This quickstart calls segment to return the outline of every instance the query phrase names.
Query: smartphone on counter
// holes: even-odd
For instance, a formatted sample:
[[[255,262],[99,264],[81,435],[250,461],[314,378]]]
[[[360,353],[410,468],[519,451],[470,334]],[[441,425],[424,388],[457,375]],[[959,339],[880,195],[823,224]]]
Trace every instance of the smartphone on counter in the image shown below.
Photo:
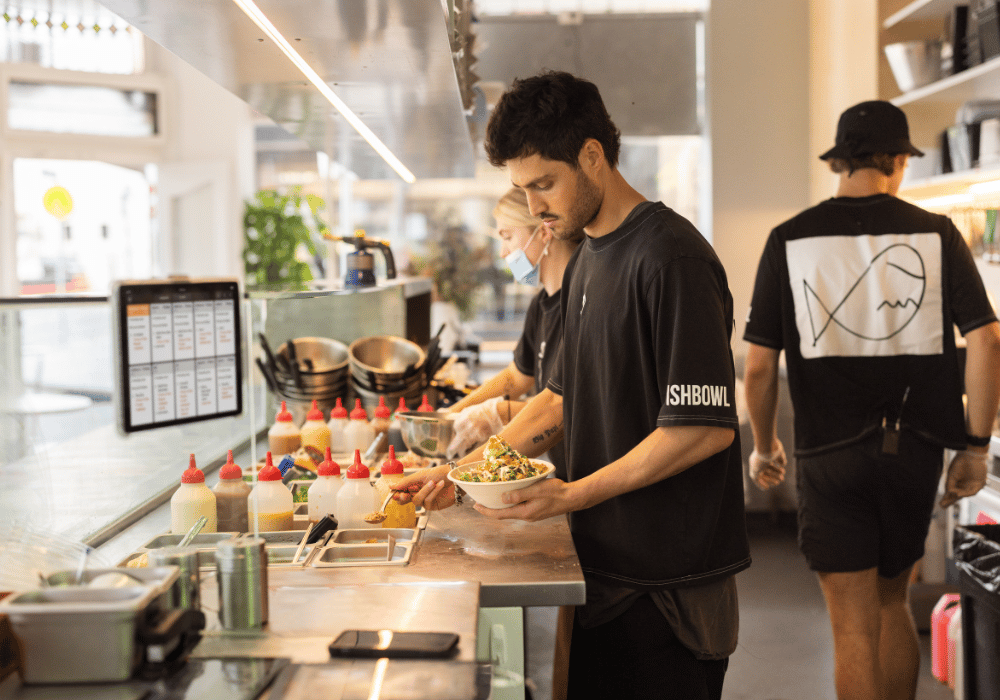
[[[361,630],[353,629],[342,632],[329,646],[330,655],[334,657],[367,658],[443,658],[451,656],[456,652],[459,638],[458,634],[447,632],[421,632],[382,630]]]

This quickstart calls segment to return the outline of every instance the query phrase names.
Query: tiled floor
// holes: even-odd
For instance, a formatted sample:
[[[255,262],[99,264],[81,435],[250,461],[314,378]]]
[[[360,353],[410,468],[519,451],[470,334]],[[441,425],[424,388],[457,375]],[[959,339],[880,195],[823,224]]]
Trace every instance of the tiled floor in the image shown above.
[[[741,629],[738,649],[731,658],[723,694],[724,700],[834,700],[832,640],[822,595],[815,577],[808,569],[796,546],[794,530],[751,519],[750,527],[753,565],[737,577],[740,599]],[[532,700],[549,700],[551,693],[548,677],[551,672],[551,632],[555,619],[552,609],[531,609],[529,613],[527,627],[529,653],[528,674],[534,684]],[[929,635],[921,635],[922,663],[917,700],[953,700],[953,692],[933,679],[929,669]]]

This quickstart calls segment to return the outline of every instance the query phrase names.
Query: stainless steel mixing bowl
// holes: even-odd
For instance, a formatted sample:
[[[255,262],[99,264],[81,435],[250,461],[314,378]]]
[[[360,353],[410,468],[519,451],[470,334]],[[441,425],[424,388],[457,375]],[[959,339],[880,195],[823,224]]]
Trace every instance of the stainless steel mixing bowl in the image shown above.
[[[348,350],[352,375],[364,382],[369,382],[368,373],[373,372],[384,380],[397,381],[412,376],[415,369],[421,367],[426,358],[424,350],[411,341],[395,336],[384,335],[359,338],[351,343]]]
[[[301,374],[305,377],[318,374],[339,373],[346,372],[348,363],[348,347],[343,343],[334,339],[319,337],[302,337],[293,339],[295,354],[299,364]],[[283,343],[278,347],[276,355],[288,361],[289,357],[287,343]],[[311,362],[312,369],[307,369],[306,359]]]
[[[442,412],[431,412],[410,411],[396,413],[400,424],[401,434],[404,443],[409,450],[421,456],[438,458],[445,457],[447,448],[451,441],[454,434],[454,414]]]

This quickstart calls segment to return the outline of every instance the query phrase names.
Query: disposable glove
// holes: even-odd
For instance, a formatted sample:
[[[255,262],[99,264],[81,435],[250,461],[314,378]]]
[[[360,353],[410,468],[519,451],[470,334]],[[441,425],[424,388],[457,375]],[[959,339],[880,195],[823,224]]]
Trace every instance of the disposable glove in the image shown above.
[[[955,503],[962,498],[976,494],[986,483],[988,470],[989,453],[964,450],[956,454],[950,463],[945,483],[945,493],[940,502],[941,507],[948,507]]]
[[[776,439],[777,447],[771,454],[761,454],[755,448],[749,459],[749,475],[756,485],[763,490],[779,485],[785,479],[785,467],[788,461],[781,441]]]
[[[469,406],[458,413],[453,421],[454,435],[446,451],[449,458],[453,459],[466,454],[473,448],[484,442],[491,436],[500,432],[504,428],[504,423],[498,412],[498,405],[503,397],[495,397],[474,405]]]

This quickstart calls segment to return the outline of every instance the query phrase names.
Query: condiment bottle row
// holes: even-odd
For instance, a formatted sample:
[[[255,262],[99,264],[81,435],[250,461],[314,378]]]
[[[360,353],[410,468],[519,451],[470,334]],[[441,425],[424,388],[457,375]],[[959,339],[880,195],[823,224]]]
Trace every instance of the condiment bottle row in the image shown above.
[[[331,410],[329,420],[324,423],[324,415],[314,398],[302,427],[296,425],[285,400],[281,402],[281,406],[268,433],[269,448],[274,455],[290,454],[304,447],[311,447],[321,453],[328,447],[336,454],[349,453],[355,450],[366,450],[378,435],[382,436],[375,452],[383,454],[387,451],[393,429],[392,412],[386,404],[384,396],[380,396],[378,405],[374,411],[374,417],[370,420],[359,398],[355,399],[355,407],[348,413],[340,398],[336,398],[336,406]],[[417,411],[434,411],[425,394]],[[407,412],[405,399],[400,398],[397,412]]]
[[[203,515],[207,521],[201,532],[268,532],[294,529],[294,504],[291,490],[282,481],[282,473],[273,463],[272,452],[267,453],[264,467],[258,473],[255,488],[245,481],[240,467],[235,464],[230,449],[226,464],[220,469],[218,485],[210,490],[205,483],[204,473],[197,468],[194,454],[190,455],[189,466],[183,473],[180,486],[171,499],[171,531],[180,534],[187,532]],[[315,522],[330,514],[336,517],[341,528],[360,528],[371,527],[363,518],[380,506],[392,487],[403,477],[403,465],[395,456],[395,447],[389,446],[389,454],[381,468],[382,475],[373,487],[368,467],[361,461],[360,449],[355,449],[353,463],[342,477],[341,468],[332,458],[330,447],[326,446],[324,460],[318,467],[316,480],[309,486],[307,511],[310,522]],[[413,504],[400,505],[390,500],[382,527],[414,527],[416,522]]]

